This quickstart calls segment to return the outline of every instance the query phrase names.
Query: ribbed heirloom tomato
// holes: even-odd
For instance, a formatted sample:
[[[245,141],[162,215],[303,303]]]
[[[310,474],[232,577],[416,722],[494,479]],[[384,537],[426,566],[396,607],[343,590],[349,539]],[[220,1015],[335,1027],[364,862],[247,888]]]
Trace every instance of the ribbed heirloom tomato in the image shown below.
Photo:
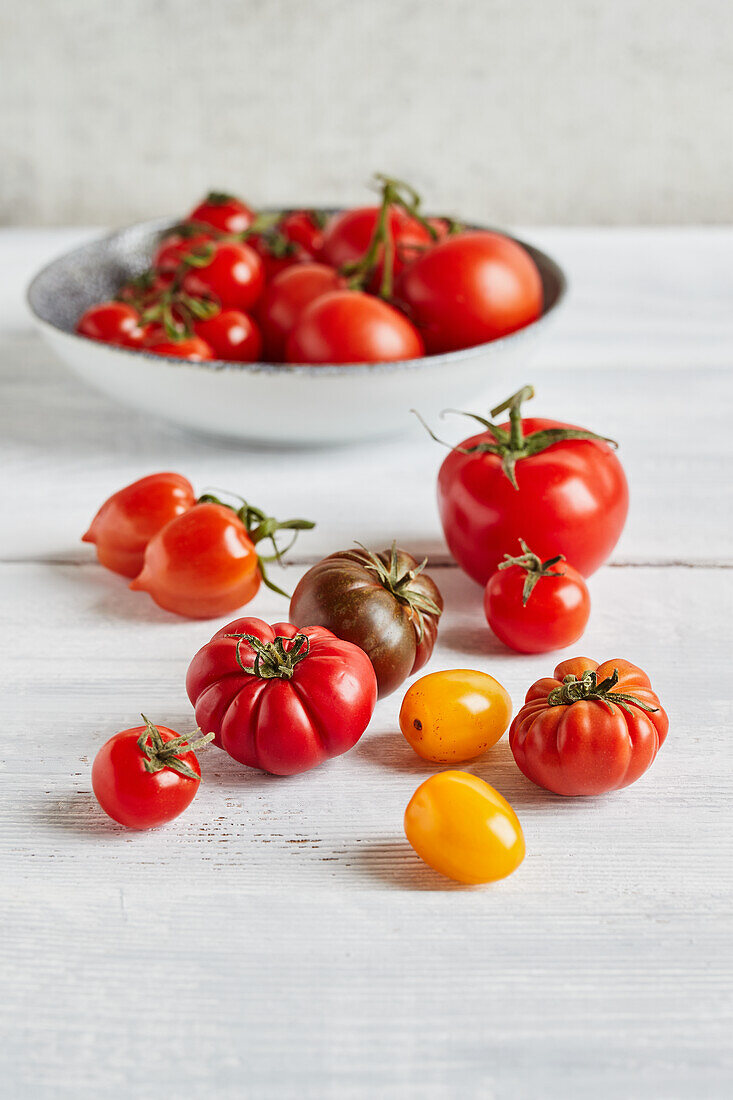
[[[282,776],[306,771],[329,758],[344,753],[357,742],[369,723],[377,698],[376,676],[367,655],[357,646],[337,638],[321,626],[300,628],[284,622],[271,626],[257,618],[241,618],[224,626],[192,659],[185,684],[201,728],[215,733],[215,743],[240,763]]]
[[[624,473],[609,440],[592,432],[553,420],[521,418],[521,404],[535,393],[528,385],[492,411],[492,418],[509,409],[509,423],[497,424],[469,413],[487,429],[455,446],[442,465],[438,477],[438,502],[443,529],[450,550],[457,563],[476,581],[484,586],[509,551],[523,538],[543,560],[560,554],[586,578],[609,557],[623,529],[628,509],[628,488]]]
[[[668,732],[668,719],[645,673],[627,660],[617,659],[598,663],[582,656],[559,663],[552,676],[537,681],[527,692],[525,704],[514,719],[510,731],[510,746],[519,769],[536,784],[561,795],[597,795],[628,786],[639,778],[651,765]]]

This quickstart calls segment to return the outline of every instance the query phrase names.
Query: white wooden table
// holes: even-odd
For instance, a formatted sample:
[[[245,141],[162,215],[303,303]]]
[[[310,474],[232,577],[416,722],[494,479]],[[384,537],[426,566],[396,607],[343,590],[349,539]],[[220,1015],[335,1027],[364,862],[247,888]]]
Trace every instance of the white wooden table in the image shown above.
[[[447,559],[434,504],[434,478],[443,453],[413,424],[403,440],[335,452],[288,453],[226,446],[133,414],[82,387],[32,336],[21,289],[35,266],[85,235],[79,231],[0,232],[0,446],[2,450],[2,745],[0,1079],[7,1098],[404,1098],[726,1097],[731,1095],[731,759],[731,439],[733,340],[733,231],[522,231],[567,266],[574,295],[535,366],[516,382],[536,383],[535,411],[582,423],[617,438],[632,487],[631,519],[611,563],[591,580],[592,623],[577,650],[598,659],[624,655],[647,669],[671,717],[671,734],[651,772],[627,792],[594,800],[564,800],[535,788],[518,773],[505,740],[471,768],[512,802],[526,831],[527,857],[515,876],[490,888],[455,887],[422,866],[402,836],[402,810],[429,770],[404,743],[395,723],[401,693],[380,702],[369,731],[351,753],[307,775],[284,781],[242,769],[216,749],[201,755],[205,782],[188,813],[166,829],[139,835],[111,825],[90,795],[90,761],[108,735],[137,721],[138,711],[183,731],[193,724],[182,681],[192,652],[220,625],[175,620],[98,565],[78,537],[103,497],[134,478],[163,467],[180,470],[196,483],[240,489],[275,512],[312,516],[320,526],[302,537],[284,581],[289,587],[322,554],[359,540],[379,548],[395,538],[416,554],[429,553],[448,605],[431,669],[470,665],[496,674],[519,704],[529,683],[552,668],[556,657],[521,658],[495,644],[484,625],[479,592]],[[273,621],[286,615],[286,602],[264,591],[247,610]]]

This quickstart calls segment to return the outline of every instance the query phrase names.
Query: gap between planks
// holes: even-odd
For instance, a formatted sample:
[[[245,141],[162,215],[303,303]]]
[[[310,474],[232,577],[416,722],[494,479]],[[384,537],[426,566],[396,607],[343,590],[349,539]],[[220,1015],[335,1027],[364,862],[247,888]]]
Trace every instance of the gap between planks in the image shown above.
[[[656,560],[634,560],[608,561],[604,566],[610,568],[672,569],[677,568],[715,570],[733,570],[733,559],[708,560],[704,559],[660,559]],[[96,563],[94,557],[84,556],[77,556],[25,556],[0,557],[0,565],[44,565],[66,567],[84,567]],[[456,562],[445,554],[434,555],[428,554],[430,569],[455,569],[459,568]],[[288,557],[286,563],[287,567],[308,567],[316,564],[327,555],[320,554],[297,557]]]

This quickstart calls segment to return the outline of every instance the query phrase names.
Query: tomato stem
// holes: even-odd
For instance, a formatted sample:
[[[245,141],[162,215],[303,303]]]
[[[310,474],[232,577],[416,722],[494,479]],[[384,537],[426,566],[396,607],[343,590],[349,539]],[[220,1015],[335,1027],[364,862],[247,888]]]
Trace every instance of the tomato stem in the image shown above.
[[[566,560],[564,554],[557,555],[543,562],[539,556],[531,550],[523,539],[519,539],[523,554],[519,556],[513,557],[507,553],[504,554],[504,561],[499,564],[498,569],[501,570],[516,566],[526,571],[521,602],[526,606],[534,588],[540,579],[544,577],[558,577],[565,576],[564,572],[559,572],[551,568],[561,561]]]
[[[386,589],[400,602],[408,606],[415,616],[418,636],[418,641],[422,641],[425,630],[425,614],[439,618],[443,609],[425,593],[412,587],[413,582],[424,570],[428,562],[427,556],[416,568],[401,569],[395,540],[390,549],[379,555],[357,542],[361,551],[347,551],[344,555],[374,573],[382,586]],[[383,560],[389,554],[388,564]]]
[[[613,713],[613,702],[628,713],[633,713],[630,706],[635,706],[648,713],[655,713],[658,709],[627,693],[613,691],[619,680],[618,669],[614,669],[612,674],[599,684],[596,671],[586,670],[579,679],[571,674],[565,677],[561,686],[552,690],[547,697],[548,704],[552,706],[569,705],[582,700],[597,700],[607,707]]]
[[[225,634],[227,638],[237,639],[235,651],[237,663],[244,673],[264,679],[282,678],[287,680],[291,679],[298,664],[307,657],[310,651],[310,642],[306,634],[298,633],[291,640],[279,635],[271,642],[265,642],[253,635],[242,633]],[[241,644],[246,641],[255,653],[253,667],[245,666],[241,653]],[[285,649],[286,640],[292,643],[289,649]]]
[[[167,767],[181,775],[198,781],[200,777],[181,757],[182,754],[198,750],[213,740],[216,735],[211,731],[192,742],[189,737],[201,731],[197,730],[192,735],[182,735],[165,742],[158,729],[143,713],[142,716],[146,728],[139,737],[137,743],[145,758],[144,765],[147,772],[156,773]]]

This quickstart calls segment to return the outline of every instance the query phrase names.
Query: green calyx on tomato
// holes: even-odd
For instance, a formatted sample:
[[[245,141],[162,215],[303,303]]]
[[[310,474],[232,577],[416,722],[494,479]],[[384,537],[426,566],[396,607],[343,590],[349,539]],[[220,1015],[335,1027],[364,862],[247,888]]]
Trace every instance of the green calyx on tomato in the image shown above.
[[[444,411],[466,416],[476,421],[492,435],[494,442],[482,441],[467,448],[451,446],[434,434],[416,410],[410,410],[416,415],[433,439],[452,450],[467,455],[486,453],[497,455],[501,459],[503,471],[515,489],[519,488],[516,478],[516,465],[518,461],[535,455],[562,441],[569,440],[587,440],[607,443],[615,449],[619,446],[614,440],[586,430],[562,427],[539,430],[525,436],[523,432],[521,410],[522,403],[534,397],[535,393],[533,386],[527,385],[490,411],[492,418],[508,410],[510,425],[508,430],[477,414],[450,409]]]
[[[271,590],[289,599],[289,594],[268,579],[265,564],[274,561],[283,565],[283,557],[294,545],[299,531],[314,529],[315,522],[304,519],[277,520],[249,503],[241,497],[236,498],[242,503],[240,507],[229,504],[210,493],[205,493],[197,499],[197,504],[211,503],[227,507],[236,514],[244,526],[254,547],[267,538],[272,543],[273,553],[269,555],[258,554],[259,570],[263,583]],[[279,546],[275,536],[281,529],[294,532],[290,542],[284,547]]]
[[[614,669],[612,674],[598,684],[596,671],[584,671],[579,679],[574,675],[565,676],[561,686],[552,690],[546,699],[550,706],[570,705],[583,700],[598,700],[612,712],[614,703],[627,712],[632,713],[630,706],[638,707],[648,713],[655,713],[659,709],[645,703],[634,695],[613,690],[619,681],[618,669]]]
[[[556,571],[551,567],[566,559],[564,555],[557,555],[544,561],[530,549],[524,539],[519,539],[524,554],[514,557],[505,553],[503,562],[498,565],[500,571],[516,565],[526,572],[522,596],[522,603],[525,607],[539,579],[546,577],[561,577],[565,573]]]
[[[422,642],[425,632],[425,614],[438,618],[442,615],[442,608],[424,592],[412,587],[414,581],[424,570],[428,562],[427,557],[418,565],[413,568],[404,568],[404,562],[397,552],[396,541],[392,542],[388,564],[384,560],[384,555],[380,556],[359,543],[362,553],[350,551],[345,552],[343,557],[354,561],[367,570],[375,574],[381,585],[401,603],[407,606],[413,613],[417,630],[418,642]]]
[[[237,640],[236,651],[237,664],[244,673],[263,679],[291,679],[298,663],[306,658],[310,651],[310,641],[305,634],[297,634],[291,640],[278,635],[272,642],[265,642],[251,634],[233,634],[224,635]],[[244,641],[248,642],[255,654],[254,666],[249,667],[244,664],[241,654],[241,644]],[[284,641],[292,641],[292,646],[285,651]]]
[[[212,731],[193,741],[186,734],[167,741],[163,739],[158,729],[146,716],[141,714],[146,727],[138,739],[138,745],[145,758],[144,765],[146,772],[153,774],[168,768],[181,775],[198,781],[201,777],[181,758],[181,754],[198,750],[213,740],[215,735]]]

